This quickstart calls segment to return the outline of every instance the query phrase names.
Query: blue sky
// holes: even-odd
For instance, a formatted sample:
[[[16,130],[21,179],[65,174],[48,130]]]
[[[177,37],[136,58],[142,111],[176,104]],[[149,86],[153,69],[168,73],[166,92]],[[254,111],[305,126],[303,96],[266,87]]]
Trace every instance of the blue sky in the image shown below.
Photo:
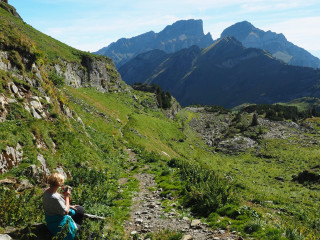
[[[314,0],[225,0],[99,0],[9,0],[9,3],[15,7],[26,22],[41,31],[67,44],[79,49],[87,51],[96,51],[123,37],[129,38],[152,30],[156,32],[161,31],[164,27],[182,19],[202,19],[204,23],[204,33],[210,32],[215,40],[225,28],[239,21],[247,20],[257,27],[265,31],[269,30],[279,33],[283,33],[289,41],[309,51],[314,55],[320,58],[320,0]]]

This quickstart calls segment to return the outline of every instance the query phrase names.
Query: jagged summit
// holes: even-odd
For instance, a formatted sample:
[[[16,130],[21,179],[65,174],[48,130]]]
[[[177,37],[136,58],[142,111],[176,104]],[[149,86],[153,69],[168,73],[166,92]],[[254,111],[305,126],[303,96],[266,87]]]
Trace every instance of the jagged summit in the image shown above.
[[[118,68],[139,54],[155,49],[159,49],[167,53],[172,53],[191,46],[196,45],[202,48],[209,46],[214,42],[210,33],[204,35],[203,28],[203,24],[202,20],[188,19],[190,20],[180,20],[166,27],[160,32],[156,33],[152,31],[130,38],[124,38],[120,39],[116,42],[112,43],[107,47],[100,49],[97,54],[111,57]]]
[[[233,36],[238,40],[246,47],[250,47],[263,49],[268,51],[276,58],[282,61],[291,65],[301,66],[308,67],[316,68],[320,68],[320,59],[318,59],[302,48],[299,47],[288,41],[282,33],[278,34],[274,32],[270,31],[264,31],[258,28],[254,27],[251,23],[247,21],[243,21],[235,24],[225,29],[221,34],[221,38],[228,36]]]
[[[187,36],[197,36],[201,37],[204,35],[203,28],[203,22],[201,19],[197,20],[191,19],[189,20],[181,20],[176,22],[171,25],[168,26],[159,33],[159,37],[168,36],[173,37],[171,36],[176,36],[178,37],[183,34]]]

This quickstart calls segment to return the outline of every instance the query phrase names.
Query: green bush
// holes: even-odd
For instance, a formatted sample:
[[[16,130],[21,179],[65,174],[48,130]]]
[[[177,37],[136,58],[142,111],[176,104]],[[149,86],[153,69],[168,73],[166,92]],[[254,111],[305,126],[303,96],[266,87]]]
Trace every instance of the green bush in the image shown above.
[[[180,169],[181,179],[184,185],[183,187],[182,196],[183,203],[188,207],[191,207],[194,212],[203,216],[207,216],[211,213],[216,211],[228,203],[233,201],[232,197],[231,199],[233,188],[227,181],[216,174],[206,166],[195,163],[191,163],[184,161],[174,160],[168,163],[172,165],[177,165]]]
[[[302,240],[303,238],[297,231],[291,228],[287,228],[285,234],[286,238],[289,240]]]
[[[217,210],[219,211],[217,211],[220,215],[229,217],[233,219],[234,219],[240,215],[241,213],[240,211],[239,213],[238,206],[229,204],[224,206],[221,208]]]
[[[53,72],[50,72],[49,76],[49,80],[53,82],[55,86],[60,87],[62,87],[65,83],[65,79],[61,76],[59,76],[56,72],[52,71]]]
[[[0,189],[0,227],[14,226],[15,227],[24,226],[31,222],[43,222],[44,218],[43,210],[42,205],[41,191],[38,191],[34,188],[30,190],[26,190],[20,193],[19,193],[13,189],[1,186]]]
[[[249,223],[244,226],[244,230],[247,234],[251,234],[252,233],[257,232],[262,229],[261,225],[259,223],[253,222],[251,222]]]

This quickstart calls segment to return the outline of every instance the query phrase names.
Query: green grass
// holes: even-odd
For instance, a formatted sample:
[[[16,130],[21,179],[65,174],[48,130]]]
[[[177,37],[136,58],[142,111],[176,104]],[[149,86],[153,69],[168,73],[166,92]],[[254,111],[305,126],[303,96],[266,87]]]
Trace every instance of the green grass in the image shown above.
[[[317,106],[318,109],[320,105],[320,100],[319,98],[309,97],[306,97],[302,98],[296,99],[290,102],[286,103],[279,103],[279,104],[287,106],[293,106],[297,107],[299,111],[306,111],[312,109],[312,108],[314,105]]]
[[[237,155],[228,155],[214,152],[214,148],[208,147],[187,124],[194,118],[200,117],[197,113],[181,110],[173,121],[166,118],[163,110],[158,109],[155,97],[151,94],[131,90],[120,93],[100,93],[91,88],[74,89],[63,85],[63,79],[50,73],[51,66],[63,60],[80,63],[84,57],[103,59],[109,71],[115,76],[116,72],[110,59],[79,51],[47,36],[0,8],[0,43],[4,50],[8,51],[10,60],[22,75],[37,79],[28,64],[23,63],[22,57],[28,55],[32,63],[36,63],[41,70],[43,81],[38,83],[52,100],[46,107],[51,117],[45,120],[36,120],[22,106],[23,98],[6,106],[8,113],[6,121],[0,124],[0,148],[4,151],[8,145],[14,147],[19,143],[23,148],[24,157],[20,165],[1,175],[0,178],[15,177],[20,180],[27,178],[23,173],[25,168],[32,164],[41,165],[37,159],[38,154],[43,154],[51,171],[60,165],[74,177],[68,181],[74,188],[73,201],[83,204],[89,213],[106,216],[109,224],[88,222],[88,226],[97,233],[104,232],[109,238],[120,239],[124,236],[123,223],[129,216],[132,194],[138,190],[138,181],[132,176],[147,165],[147,171],[155,175],[158,186],[164,189],[162,196],[171,196],[178,205],[188,207],[205,220],[213,227],[240,231],[243,236],[258,239],[301,239],[301,234],[307,239],[319,239],[320,226],[319,219],[320,186],[316,184],[299,184],[291,181],[292,176],[319,164],[320,151],[317,144],[307,146],[302,139],[272,140],[260,140],[260,149]],[[34,179],[28,178],[35,185],[35,189],[17,194],[11,187],[0,189],[0,229],[10,226],[23,227],[32,222],[40,222],[44,220],[37,204],[30,204],[30,200],[38,203],[41,190]],[[7,83],[11,82],[29,89],[28,94],[42,97],[42,92],[4,71],[0,71],[0,93],[10,98]],[[251,136],[257,135],[258,129],[245,130],[252,119],[252,115],[245,115],[229,132],[229,138],[241,132]],[[181,239],[181,233],[165,232],[149,234],[151,239]],[[313,118],[305,121],[314,126],[314,132],[304,134],[319,139],[320,118]],[[315,103],[311,99],[289,103],[303,109]],[[61,104],[67,105],[74,113],[74,118],[67,118],[61,111]],[[130,162],[125,148],[131,148],[136,153],[137,163]],[[118,182],[118,178],[126,178],[127,182],[121,187]],[[45,144],[45,148],[35,148],[38,140]],[[166,200],[167,210],[171,209],[171,200]],[[185,216],[190,213],[186,208],[180,211]],[[284,181],[279,181],[275,177],[282,177]]]

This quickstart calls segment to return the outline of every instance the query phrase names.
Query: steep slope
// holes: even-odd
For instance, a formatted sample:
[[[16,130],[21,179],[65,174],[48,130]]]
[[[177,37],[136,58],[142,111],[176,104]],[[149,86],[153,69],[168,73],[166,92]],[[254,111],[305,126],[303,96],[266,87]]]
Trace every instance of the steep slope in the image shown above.
[[[220,39],[220,40],[206,49],[201,50],[195,46],[188,49],[185,49],[173,54],[165,55],[159,52],[153,52],[140,55],[120,68],[119,71],[127,83],[131,84],[139,81],[147,83],[156,83],[166,90],[171,92],[182,105],[194,104],[216,104],[228,107],[233,107],[246,102],[257,103],[271,103],[291,100],[299,97],[310,96],[318,97],[320,93],[318,86],[320,78],[320,72],[309,68],[290,66],[279,61],[274,58],[267,52],[259,49],[243,47],[240,42],[231,37]],[[146,56],[157,55],[157,53],[161,54],[162,58],[155,57],[149,58]],[[157,66],[150,69],[153,66]]]
[[[222,32],[221,37],[222,38],[229,36],[233,36],[238,40],[246,47],[250,47],[263,49],[269,51],[273,56],[282,61],[291,65],[300,66],[310,67],[315,68],[320,68],[320,59],[318,59],[302,48],[299,47],[288,41],[283,34],[277,34],[273,32],[269,31],[266,32],[255,27],[251,23],[244,21],[235,24],[229,27]]]
[[[187,48],[193,45],[197,45],[204,48],[214,43],[210,34],[204,35],[203,30],[203,24],[202,20],[183,20],[175,22],[174,24],[168,26],[159,33],[155,33],[151,31],[141,35],[128,39],[123,38],[96,52],[97,54],[111,57],[119,69],[122,65],[139,54],[155,49],[161,50],[167,53],[172,53],[182,49]]]

